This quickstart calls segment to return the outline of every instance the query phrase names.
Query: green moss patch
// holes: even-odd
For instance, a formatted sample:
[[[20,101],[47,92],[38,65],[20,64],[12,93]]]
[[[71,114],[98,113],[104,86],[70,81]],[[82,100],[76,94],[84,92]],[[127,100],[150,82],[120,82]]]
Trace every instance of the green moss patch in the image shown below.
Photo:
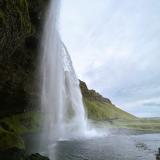
[[[12,132],[11,131],[17,134],[23,134],[27,132],[27,133],[31,132],[35,132],[40,128],[41,122],[41,114],[38,112],[27,112],[25,113],[19,114],[4,118],[0,120],[0,125],[4,130],[8,131]]]
[[[10,148],[16,147],[22,149],[24,149],[25,148],[23,140],[21,137],[14,133],[8,132],[1,129],[0,130],[0,150],[4,150]]]
[[[38,112],[27,112],[25,113],[19,114],[4,118],[0,120],[0,150],[16,147],[20,149],[24,149],[25,147],[23,139],[22,140],[21,135],[28,133],[32,133],[37,132],[40,130],[41,122],[41,114]]]

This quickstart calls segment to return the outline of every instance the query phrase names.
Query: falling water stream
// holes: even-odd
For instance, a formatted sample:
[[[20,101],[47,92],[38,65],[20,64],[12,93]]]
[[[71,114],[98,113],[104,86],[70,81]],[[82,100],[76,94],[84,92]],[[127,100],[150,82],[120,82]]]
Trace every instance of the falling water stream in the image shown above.
[[[79,86],[79,81],[76,76],[72,63],[71,59],[64,44],[62,42],[58,30],[58,25],[57,21],[59,12],[59,0],[52,0],[49,7],[46,19],[44,31],[42,39],[41,56],[42,54],[41,71],[42,82],[41,95],[41,104],[42,110],[45,116],[44,121],[44,128],[47,132],[46,139],[48,138],[48,141],[56,141],[61,139],[65,139],[72,138],[78,136],[85,136],[87,129],[87,121],[83,104],[81,92]]]
[[[110,159],[117,160],[115,159],[126,160],[142,160],[143,158],[146,160],[150,160],[154,159],[154,154],[147,151],[143,152],[137,150],[135,142],[138,138],[129,136],[113,136],[107,137],[105,136],[97,138],[97,129],[88,129],[88,121],[86,117],[81,92],[79,86],[79,81],[76,76],[72,63],[71,59],[67,50],[65,46],[61,40],[58,30],[59,1],[60,0],[51,0],[46,17],[43,35],[42,37],[41,50],[40,76],[42,81],[41,86],[41,104],[42,112],[44,116],[44,122],[43,127],[44,131],[42,135],[41,141],[46,149],[42,151],[45,155],[49,156],[51,160],[81,160],[87,159],[100,160]],[[148,139],[152,140],[157,139],[157,136],[152,135]],[[106,135],[106,129],[104,134],[98,131],[98,136]],[[95,138],[89,139],[83,139],[87,136]],[[138,142],[143,140],[139,139]],[[38,148],[36,145],[36,149]]]

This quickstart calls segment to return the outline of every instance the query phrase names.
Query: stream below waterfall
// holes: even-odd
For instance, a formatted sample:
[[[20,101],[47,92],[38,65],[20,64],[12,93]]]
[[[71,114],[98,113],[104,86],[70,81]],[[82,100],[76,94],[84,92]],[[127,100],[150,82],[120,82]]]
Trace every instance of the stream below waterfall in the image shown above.
[[[52,155],[51,160],[155,160],[155,155],[157,150],[160,145],[160,134],[144,134],[142,135],[110,135],[105,137],[97,138],[74,140],[59,141],[55,144],[50,144],[50,146],[43,146],[41,149],[41,153],[42,153],[47,156],[48,155],[47,151],[49,147],[49,155]],[[27,143],[29,138],[32,142],[32,147],[27,144],[27,145],[28,151],[37,152],[40,150],[37,150],[37,145],[35,145],[35,149],[33,144],[36,144],[36,141],[38,141],[38,136],[29,135],[25,137]]]

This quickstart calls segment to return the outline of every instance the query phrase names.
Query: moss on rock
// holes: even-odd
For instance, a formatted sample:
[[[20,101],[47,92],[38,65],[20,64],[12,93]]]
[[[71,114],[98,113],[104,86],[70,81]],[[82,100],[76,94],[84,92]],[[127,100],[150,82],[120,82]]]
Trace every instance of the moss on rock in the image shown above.
[[[0,119],[0,150],[4,150],[6,149],[15,147],[20,149],[24,149],[25,147],[25,145],[23,139],[21,136],[27,133],[27,134],[32,133],[38,132],[41,128],[42,125],[41,114],[37,112],[25,112],[27,113],[19,114]]]
[[[26,148],[25,147],[23,139],[19,136],[17,134],[5,131],[4,130],[3,132],[1,128],[0,137],[0,150],[4,150],[9,148],[16,147],[22,149]]]
[[[28,9],[27,1],[25,0],[11,0],[13,1],[7,0],[2,0],[0,8],[0,16],[3,21],[1,21],[0,37],[0,47],[1,45],[0,52],[0,60],[7,60],[14,52],[17,47],[23,42],[25,37],[30,35],[32,26],[30,22],[30,19]]]
[[[0,3],[0,64],[0,94],[1,104],[0,108],[1,110],[0,117],[15,113],[23,112],[25,110],[32,110],[36,105],[38,98],[38,83],[36,83],[36,72],[38,52],[38,44],[41,36],[42,30],[41,26],[43,19],[48,0],[2,0]]]

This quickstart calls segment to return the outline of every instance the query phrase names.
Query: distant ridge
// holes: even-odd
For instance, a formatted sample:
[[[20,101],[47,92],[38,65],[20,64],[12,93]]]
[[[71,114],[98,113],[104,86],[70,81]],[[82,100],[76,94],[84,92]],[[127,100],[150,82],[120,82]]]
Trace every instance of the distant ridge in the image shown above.
[[[89,100],[96,100],[101,102],[110,103],[111,105],[111,103],[110,99],[106,98],[105,98],[97,92],[96,91],[92,89],[93,90],[89,90],[85,82],[81,81],[80,82],[80,86],[82,93],[83,96]]]
[[[136,119],[136,117],[131,114],[128,113],[124,111],[117,107],[113,104],[112,103],[110,99],[104,97],[100,94],[94,90],[89,90],[85,82],[84,82],[80,80],[80,86],[82,93],[83,97],[87,112],[88,112],[88,116],[90,119],[99,120],[106,120],[123,119],[127,120],[130,119]]]
[[[148,120],[160,120],[160,117],[149,117],[145,118],[141,118],[141,119]]]

